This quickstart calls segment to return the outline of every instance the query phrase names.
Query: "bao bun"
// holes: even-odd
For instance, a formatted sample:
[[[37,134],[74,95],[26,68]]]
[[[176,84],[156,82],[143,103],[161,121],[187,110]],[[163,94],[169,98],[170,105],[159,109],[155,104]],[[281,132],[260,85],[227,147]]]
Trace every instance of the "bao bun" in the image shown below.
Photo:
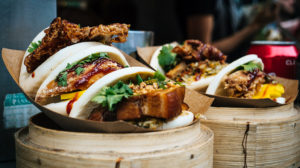
[[[64,48],[59,51],[50,57],[44,62],[35,69],[33,73],[28,73],[26,69],[26,67],[24,63],[25,57],[29,55],[30,54],[28,51],[28,47],[24,55],[21,68],[20,73],[19,81],[20,85],[26,94],[31,97],[35,97],[36,93],[38,89],[42,83],[51,72],[62,62],[67,58],[83,50],[93,46],[102,45],[104,45],[98,42],[82,42]],[[45,35],[44,30],[43,30],[34,38],[32,42],[37,42],[42,40]]]
[[[263,71],[264,67],[264,64],[263,64],[261,59],[256,56],[258,55],[252,54],[251,55],[247,55],[233,62],[224,68],[216,75],[214,79],[209,86],[206,91],[206,94],[215,95],[224,96],[224,89],[223,84],[226,77],[228,75],[238,67],[244,64],[251,62],[259,63],[261,66]]]

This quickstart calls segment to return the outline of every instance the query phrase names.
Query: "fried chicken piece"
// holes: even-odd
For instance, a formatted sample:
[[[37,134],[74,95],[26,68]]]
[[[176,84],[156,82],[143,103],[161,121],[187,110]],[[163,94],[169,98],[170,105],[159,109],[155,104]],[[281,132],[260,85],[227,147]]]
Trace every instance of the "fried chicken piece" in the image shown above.
[[[261,85],[265,83],[266,82],[265,77],[265,73],[261,71],[257,70],[255,70],[252,72],[248,72],[241,70],[239,70],[229,75],[225,80],[225,88],[226,92],[229,97],[246,98],[250,98],[254,96],[254,95]]]
[[[205,44],[198,40],[186,40],[183,46],[177,46],[173,48],[172,52],[173,52],[179,55],[183,60],[188,61],[202,61],[208,59],[208,60],[219,61],[223,64],[224,63],[225,63],[227,56],[223,54],[220,50],[213,46],[209,44]]]
[[[39,47],[26,57],[24,63],[27,69],[28,74],[29,73],[33,72],[36,68],[51,56],[61,49],[70,45],[83,41],[97,41],[106,44],[110,44],[113,42],[125,42],[128,35],[128,29],[131,25],[117,23],[109,25],[102,25],[91,27],[86,27],[80,28],[80,26],[76,24],[71,23],[66,20],[62,20],[60,17],[56,17],[52,22],[49,28],[45,30],[45,37],[43,38]]]
[[[67,86],[59,86],[58,82],[55,80],[52,81],[48,84],[46,89],[42,90],[38,97],[36,97],[36,102],[38,102],[42,104],[44,104],[44,102],[47,98],[57,96],[61,94],[78,90],[85,90],[88,88],[99,79],[103,77],[105,75],[113,71],[123,68],[123,66],[116,62],[112,60],[105,58],[101,58],[99,59],[94,61],[94,62],[87,64],[84,65],[84,69],[82,73],[78,75],[75,70],[77,67],[72,68],[66,71],[68,72],[67,77]]]

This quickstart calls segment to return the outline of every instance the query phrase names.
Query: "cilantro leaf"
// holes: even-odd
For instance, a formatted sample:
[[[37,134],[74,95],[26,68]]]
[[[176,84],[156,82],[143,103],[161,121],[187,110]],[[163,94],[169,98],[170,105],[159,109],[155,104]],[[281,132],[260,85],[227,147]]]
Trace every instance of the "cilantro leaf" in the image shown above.
[[[41,41],[37,41],[39,42],[32,42],[28,49],[28,52],[31,53],[35,50],[41,45]]]
[[[100,53],[100,55],[98,56],[105,58],[109,58],[108,55],[108,53],[102,53],[104,52]]]
[[[168,83],[164,80],[166,80],[166,78],[161,72],[157,70],[154,74],[154,76],[152,77],[147,77],[149,78],[145,81],[143,81],[147,84],[151,84],[150,85],[154,83],[157,83],[159,88],[163,88],[163,89],[167,88],[164,86]]]
[[[79,66],[79,67],[76,68],[75,71],[77,75],[80,75],[84,70],[84,68],[83,68]]]
[[[158,70],[154,73],[154,77],[153,78],[158,80],[159,81],[165,81],[166,77]]]
[[[158,56],[158,61],[160,66],[167,72],[171,69],[177,64],[178,60],[176,57],[176,54],[172,52],[173,47],[170,45],[166,45],[168,46],[163,46]]]
[[[162,81],[158,82],[158,84],[159,88],[166,89],[165,85],[168,84],[164,81]]]
[[[65,69],[67,70],[73,67],[73,65],[72,65],[69,63],[68,63]]]
[[[57,81],[59,87],[60,86],[67,86],[67,74],[69,73],[66,72],[64,72],[60,74],[59,75],[56,81]]]
[[[103,96],[99,95],[95,97],[91,100],[94,102],[97,102],[98,104],[102,104],[103,107],[107,107],[107,103],[106,105],[107,101],[107,100],[106,96]]]
[[[123,99],[124,95],[125,94],[117,94],[115,95],[107,95],[108,110],[109,108],[111,112],[113,110],[115,109],[114,105],[115,105]]]
[[[252,62],[248,62],[248,63],[241,65],[236,69],[239,70],[243,70],[252,72],[256,69],[262,70],[262,68],[261,64]]]
[[[119,82],[112,86],[103,88],[100,91],[91,101],[100,105],[105,108],[107,107],[109,111],[114,111],[116,107],[117,103],[119,103],[124,98],[128,98],[133,95],[133,91],[127,85],[121,81],[119,81]]]
[[[139,84],[143,82],[143,80],[139,74],[136,76],[137,82]]]

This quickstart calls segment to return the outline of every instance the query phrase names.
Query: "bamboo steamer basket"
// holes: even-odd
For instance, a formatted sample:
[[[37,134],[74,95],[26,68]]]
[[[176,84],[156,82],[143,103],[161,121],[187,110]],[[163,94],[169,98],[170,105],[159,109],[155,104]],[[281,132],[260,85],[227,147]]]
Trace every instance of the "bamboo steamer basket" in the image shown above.
[[[201,119],[201,123],[204,124],[213,130],[214,134],[214,162],[213,164],[215,168],[233,168],[237,167],[260,168],[268,168],[270,167],[283,168],[287,167],[292,168],[297,168],[300,164],[300,115],[297,109],[295,109],[293,104],[283,105],[283,106],[267,108],[239,108],[211,107],[205,114],[204,119]]]
[[[208,128],[200,124],[200,122],[195,122],[190,126],[163,131],[143,133],[127,133],[119,134],[97,133],[70,132],[61,130],[55,125],[43,114],[39,114],[31,118],[29,126],[20,130],[15,134],[16,148],[16,161],[17,167],[28,167],[32,168],[39,167],[64,167],[91,168],[95,167],[124,168],[170,167],[174,168],[191,167],[208,168],[212,167],[213,161],[213,132]]]

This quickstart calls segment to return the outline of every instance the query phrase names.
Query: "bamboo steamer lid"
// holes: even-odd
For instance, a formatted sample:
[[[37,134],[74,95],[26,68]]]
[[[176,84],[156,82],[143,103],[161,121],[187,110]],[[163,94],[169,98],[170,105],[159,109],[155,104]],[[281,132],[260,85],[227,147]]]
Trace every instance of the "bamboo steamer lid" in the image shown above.
[[[15,134],[16,144],[16,159],[17,167],[80,167],[84,168],[103,167],[116,167],[123,168],[132,167],[136,168],[141,167],[194,167],[207,168],[212,167],[213,157],[213,134],[211,130],[204,126],[200,125],[200,122],[195,122],[190,126],[163,131],[144,133],[125,133],[119,134],[97,133],[70,132],[61,130],[50,121],[47,117],[42,114],[38,114],[31,119],[28,127],[20,130]]]
[[[214,168],[226,168],[245,167],[252,168],[286,167],[295,168],[299,166],[300,160],[300,115],[298,110],[294,108],[294,104],[283,105],[283,106],[267,108],[239,108],[211,107],[205,114],[206,119],[201,119],[201,123],[206,125],[214,131]]]

